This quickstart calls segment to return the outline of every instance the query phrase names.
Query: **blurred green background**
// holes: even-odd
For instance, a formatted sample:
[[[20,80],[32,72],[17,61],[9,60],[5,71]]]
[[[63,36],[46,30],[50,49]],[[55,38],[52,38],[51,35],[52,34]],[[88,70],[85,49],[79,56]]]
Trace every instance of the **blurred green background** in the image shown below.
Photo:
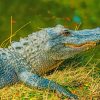
[[[14,40],[19,39],[19,37],[23,37],[26,36],[34,31],[38,30],[41,28],[51,26],[51,27],[56,25],[57,24],[61,24],[68,27],[72,29],[75,29],[76,25],[81,24],[80,29],[87,28],[92,28],[96,27],[100,25],[100,20],[99,22],[100,16],[100,0],[0,0],[0,43],[10,36],[10,19],[11,15],[13,18],[13,32],[15,32],[17,30],[22,26],[31,21],[31,24],[28,24],[25,28],[21,29],[13,39]]]
[[[13,33],[21,27],[27,23],[31,21],[31,23],[24,27],[24,28],[17,32],[16,36],[11,39],[14,40],[19,40],[20,37],[24,37],[33,32],[33,31],[40,30],[40,28],[49,27],[55,26],[57,24],[61,24],[71,29],[75,29],[75,27],[80,25],[79,29],[90,28],[100,27],[100,0],[0,0],[0,43],[10,36],[11,26],[10,24],[11,16],[13,17]],[[83,54],[88,61],[90,56],[91,59],[91,55],[95,54],[95,55],[92,61],[96,62],[98,58],[100,61],[100,55],[99,50],[100,52],[100,46],[99,46],[95,48],[95,50],[91,49],[89,53]]]

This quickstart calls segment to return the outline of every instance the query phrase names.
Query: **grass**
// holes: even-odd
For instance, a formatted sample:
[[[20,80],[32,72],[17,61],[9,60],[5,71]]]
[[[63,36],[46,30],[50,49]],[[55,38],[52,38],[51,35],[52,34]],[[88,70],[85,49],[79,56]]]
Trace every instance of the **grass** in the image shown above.
[[[8,46],[9,43],[10,45],[12,41],[11,41],[13,37],[15,37],[18,31],[19,31],[24,28],[29,24],[32,22],[29,22],[20,27],[20,28],[13,33],[12,32],[12,21],[11,22],[11,35],[6,39],[2,42],[1,41],[0,47],[2,48],[3,46],[3,48]],[[12,16],[11,15],[11,20],[12,20]]]

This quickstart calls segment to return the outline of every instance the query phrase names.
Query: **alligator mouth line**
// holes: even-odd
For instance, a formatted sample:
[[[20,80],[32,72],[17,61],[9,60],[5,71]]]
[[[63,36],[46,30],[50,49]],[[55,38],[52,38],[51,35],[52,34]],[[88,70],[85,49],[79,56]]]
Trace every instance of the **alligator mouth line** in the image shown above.
[[[96,46],[96,42],[88,42],[80,44],[75,44],[65,43],[64,45],[69,47],[72,48],[86,48],[84,47],[88,48]]]

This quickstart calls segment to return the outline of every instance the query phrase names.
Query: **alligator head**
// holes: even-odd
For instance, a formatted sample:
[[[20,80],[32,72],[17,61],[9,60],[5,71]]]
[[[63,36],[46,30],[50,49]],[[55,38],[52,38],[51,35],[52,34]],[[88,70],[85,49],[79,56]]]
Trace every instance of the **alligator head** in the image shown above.
[[[70,30],[61,25],[57,25],[57,26],[50,28],[45,28],[37,32],[34,32],[27,37],[25,38],[20,39],[20,41],[18,42],[13,42],[12,41],[11,46],[7,47],[9,48],[9,50],[13,51],[13,50],[21,54],[33,68],[35,70],[32,72],[40,74],[47,72],[47,71],[52,69],[56,67],[60,64],[61,64],[63,60],[71,57],[79,53],[92,47],[96,45],[96,44],[100,39],[100,28],[91,29],[79,30],[78,31]]]
[[[95,46],[98,42],[99,40],[100,42],[100,28],[90,29],[79,30],[75,31],[76,30],[70,30],[61,25],[57,25],[56,27],[50,28],[46,28],[47,33],[49,38],[48,39],[47,44],[46,42],[45,48],[47,49],[48,53],[53,59],[58,60],[66,59],[71,57],[72,56],[90,48]]]

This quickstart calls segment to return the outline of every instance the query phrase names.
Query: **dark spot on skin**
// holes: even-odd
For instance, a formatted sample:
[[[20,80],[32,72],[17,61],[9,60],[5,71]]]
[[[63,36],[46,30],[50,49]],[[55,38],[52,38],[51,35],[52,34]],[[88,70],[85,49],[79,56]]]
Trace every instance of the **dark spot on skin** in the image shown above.
[[[35,42],[37,39],[34,39]]]
[[[23,43],[23,45],[28,45],[28,42],[24,42],[26,43]]]
[[[21,47],[16,47],[16,49],[21,49]]]
[[[6,55],[6,53],[2,53],[2,55]]]
[[[36,47],[39,48],[39,45]]]

